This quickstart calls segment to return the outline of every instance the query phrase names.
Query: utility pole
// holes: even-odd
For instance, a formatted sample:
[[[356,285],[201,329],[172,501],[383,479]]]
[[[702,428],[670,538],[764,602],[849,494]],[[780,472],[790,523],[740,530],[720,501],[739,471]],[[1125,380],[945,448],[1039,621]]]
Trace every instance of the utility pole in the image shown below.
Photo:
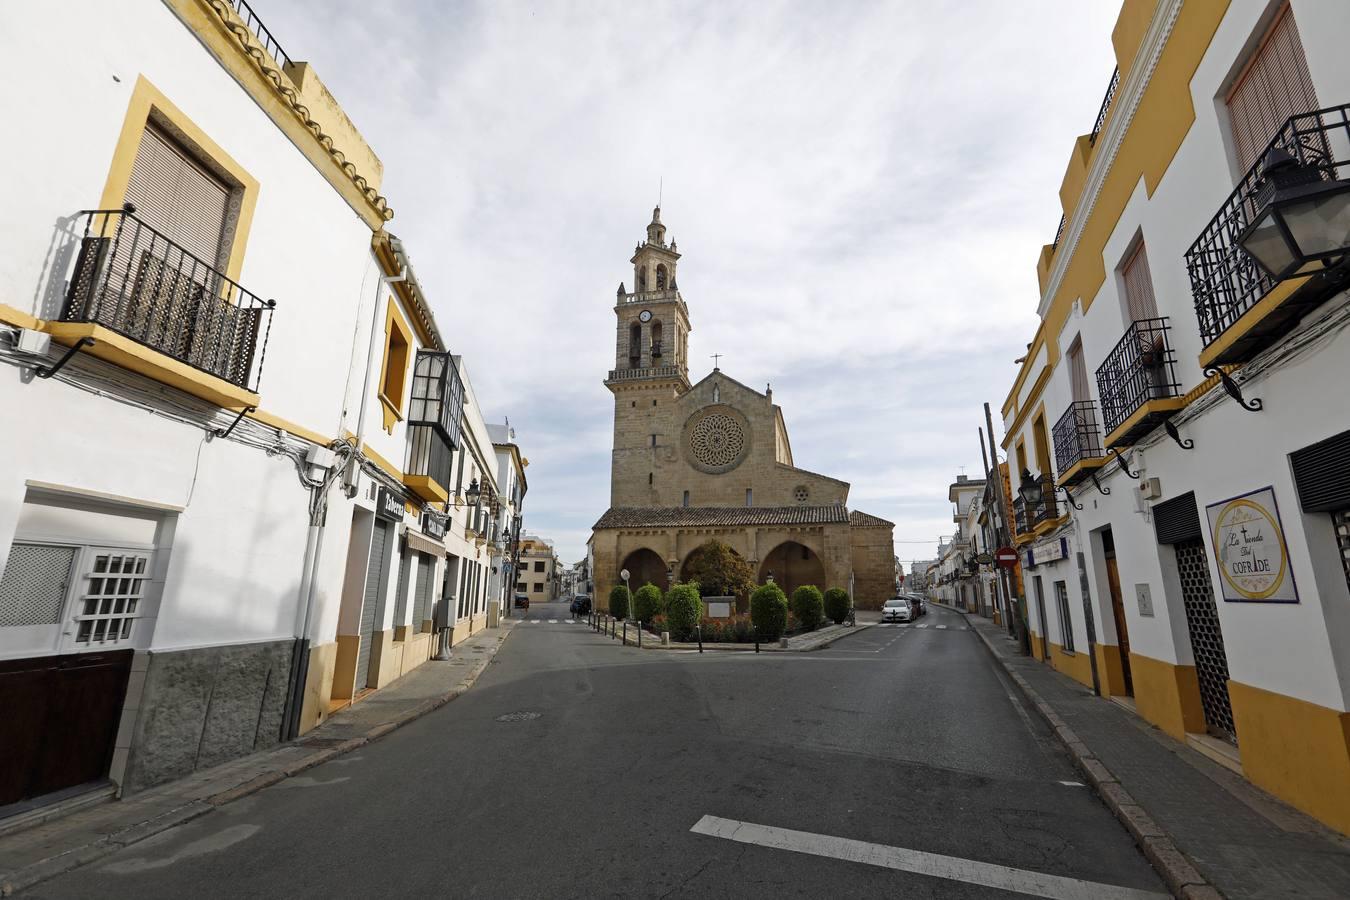
[[[1000,517],[1000,524],[997,536],[1001,546],[1012,546],[1013,542],[1009,526],[1013,521],[1003,487],[1001,475],[998,470],[998,457],[992,424],[992,416],[989,404],[985,402],[984,409],[989,449],[992,456],[993,464],[991,476],[995,481],[997,503]],[[1023,600],[1021,596],[1021,587],[1009,572],[1005,582],[1011,586],[1013,597],[1012,621],[1016,638],[1023,656],[1030,654]]]

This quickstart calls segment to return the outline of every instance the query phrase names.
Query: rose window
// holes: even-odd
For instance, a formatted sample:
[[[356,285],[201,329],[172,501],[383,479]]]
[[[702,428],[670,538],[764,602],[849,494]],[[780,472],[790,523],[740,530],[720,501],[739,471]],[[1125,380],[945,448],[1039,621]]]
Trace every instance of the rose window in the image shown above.
[[[711,413],[700,420],[692,429],[689,440],[693,456],[700,464],[712,468],[728,466],[736,462],[745,446],[745,436],[741,425],[732,417],[723,413]]]

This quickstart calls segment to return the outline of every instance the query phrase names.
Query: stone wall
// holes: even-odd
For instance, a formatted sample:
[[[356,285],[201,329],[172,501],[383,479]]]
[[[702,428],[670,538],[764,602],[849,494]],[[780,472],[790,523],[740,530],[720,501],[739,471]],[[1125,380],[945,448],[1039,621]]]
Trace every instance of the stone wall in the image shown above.
[[[124,792],[132,792],[190,774],[197,769],[212,766],[280,742],[284,704],[289,684],[293,642],[286,640],[253,644],[220,646],[189,650],[150,653],[147,671],[123,786]]]
[[[889,598],[895,594],[894,580],[895,576],[894,561],[893,528],[876,526],[872,527],[856,527],[851,529],[852,563],[854,575],[854,587],[855,607],[863,609],[878,609]]]

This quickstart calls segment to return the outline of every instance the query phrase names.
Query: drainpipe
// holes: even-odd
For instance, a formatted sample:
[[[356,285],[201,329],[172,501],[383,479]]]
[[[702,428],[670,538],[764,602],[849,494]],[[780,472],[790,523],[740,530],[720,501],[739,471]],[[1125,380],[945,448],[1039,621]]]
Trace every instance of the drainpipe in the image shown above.
[[[315,489],[323,493],[312,507],[299,589],[302,610],[297,616],[296,636],[292,656],[291,675],[283,717],[283,740],[291,740],[298,736],[310,653],[309,635],[316,599],[316,574],[319,564],[327,510],[326,493],[332,486],[330,477],[325,477],[323,486]],[[406,264],[397,276],[380,275],[374,300],[355,440],[351,454],[342,464],[345,488],[354,491],[364,433],[374,355],[377,344],[379,314],[381,310],[380,299],[389,284],[407,281],[408,271]]]

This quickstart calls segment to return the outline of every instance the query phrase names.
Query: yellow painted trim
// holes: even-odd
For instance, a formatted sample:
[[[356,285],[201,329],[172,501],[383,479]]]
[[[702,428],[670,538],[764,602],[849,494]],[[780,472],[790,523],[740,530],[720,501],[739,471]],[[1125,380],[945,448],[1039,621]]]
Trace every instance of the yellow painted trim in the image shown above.
[[[367,445],[363,445],[360,450],[366,457],[388,473],[391,477],[401,482],[404,480],[404,476],[401,470],[400,470],[372,448]]]
[[[1091,662],[1086,653],[1066,651],[1061,645],[1052,642],[1048,643],[1050,648],[1050,662],[1053,668],[1081,683],[1088,686],[1092,686],[1092,677]]]
[[[444,349],[424,322],[424,317],[429,321],[432,317],[430,311],[417,295],[408,287],[407,281],[391,282],[391,287],[404,307],[415,312],[409,318],[423,347],[438,349]],[[389,232],[381,231],[372,236],[372,249],[384,275],[393,277],[401,274],[391,245]]]
[[[1119,645],[1096,643],[1095,648],[1100,687],[1103,697],[1128,696],[1125,684],[1121,653]]]
[[[1039,537],[1054,530],[1067,522],[1069,517],[1067,513],[1052,519],[1046,520],[1034,526],[1032,533],[1033,537]]]
[[[1230,348],[1236,341],[1247,334],[1268,315],[1282,305],[1295,291],[1306,283],[1307,276],[1281,282],[1264,297],[1250,308],[1213,343],[1204,349],[1198,357],[1202,370],[1213,363],[1214,359]]]
[[[214,0],[163,0],[184,25],[193,32],[220,64],[336,190],[372,231],[378,231],[393,214],[385,198],[370,186],[316,121],[312,119],[290,77],[274,65],[250,30],[234,14],[229,4]]]
[[[1092,201],[1092,211],[1079,234],[1078,241],[1036,335],[1045,337],[1048,366],[1053,369],[1059,360],[1057,339],[1070,319],[1074,301],[1079,299],[1085,314],[1107,279],[1105,248],[1142,177],[1148,197],[1154,193],[1195,120],[1189,85],[1230,3],[1225,0],[1183,4],[1110,166],[1094,199],[1085,195],[1076,202]],[[1020,371],[1014,387],[1013,399],[1024,376]],[[1035,357],[1029,355],[1023,367],[1024,371]],[[1120,66],[1125,72],[1131,60]]]
[[[1186,404],[1184,398],[1171,398],[1148,400],[1119,426],[1107,435],[1104,444],[1107,448],[1115,447],[1119,442],[1122,436],[1137,425],[1145,418],[1152,415],[1167,412],[1174,412],[1183,408]]]
[[[1332,827],[1350,835],[1350,714],[1231,680],[1228,685],[1244,775],[1254,783]]]
[[[1044,343],[1044,324],[1042,320],[1038,325],[1023,362],[1020,366],[1011,390],[1004,402],[1001,411],[1005,419],[1011,414],[1016,405],[1017,397],[1023,385],[1031,370],[1031,366]],[[1050,356],[1047,352],[1047,364]]]
[[[84,352],[178,389],[226,409],[242,409],[260,404],[259,395],[188,365],[97,324],[87,323],[43,322],[43,330],[52,335],[54,341],[70,346],[85,337],[92,337],[96,343],[85,348]]]
[[[1098,469],[1106,465],[1108,461],[1105,457],[1081,459],[1062,474],[1056,482],[1057,486],[1064,486],[1077,477]]]
[[[279,429],[325,447],[333,443],[335,439],[266,411],[261,409],[248,413],[249,418]]]
[[[1043,391],[1050,378],[1052,371],[1052,365],[1047,365],[1037,378],[1025,402],[1021,407],[1013,421],[1006,430],[1003,446],[1006,451],[1010,436],[1016,435],[1025,425],[1030,414],[1039,409],[1043,412],[1043,408],[1039,403]]]
[[[429,476],[404,474],[402,482],[407,486],[418,496],[427,501],[443,503],[449,499],[449,492],[434,479]]]
[[[41,330],[42,321],[33,316],[18,309],[4,304],[0,304],[0,320],[19,327],[34,330]]]
[[[1203,733],[1206,728],[1201,704],[1197,672],[1194,666],[1183,666],[1143,656],[1132,651],[1129,656],[1137,710],[1141,716],[1178,740],[1184,742],[1186,733]]]
[[[395,422],[403,419],[402,409],[403,396],[409,388],[408,375],[417,348],[413,340],[412,331],[399,308],[398,300],[391,294],[386,304],[385,341],[378,385],[378,397],[382,405],[384,430],[391,434]],[[398,397],[391,397],[385,392],[389,385],[391,357],[395,332],[407,349],[399,379]]]
[[[238,219],[228,254],[225,275],[238,282],[242,266],[245,248],[259,192],[259,182],[158,89],[140,74],[133,88],[123,126],[117,141],[99,205],[99,209],[112,210],[120,208],[125,201],[130,176],[147,124],[155,112],[182,132],[241,187],[241,204]]]

